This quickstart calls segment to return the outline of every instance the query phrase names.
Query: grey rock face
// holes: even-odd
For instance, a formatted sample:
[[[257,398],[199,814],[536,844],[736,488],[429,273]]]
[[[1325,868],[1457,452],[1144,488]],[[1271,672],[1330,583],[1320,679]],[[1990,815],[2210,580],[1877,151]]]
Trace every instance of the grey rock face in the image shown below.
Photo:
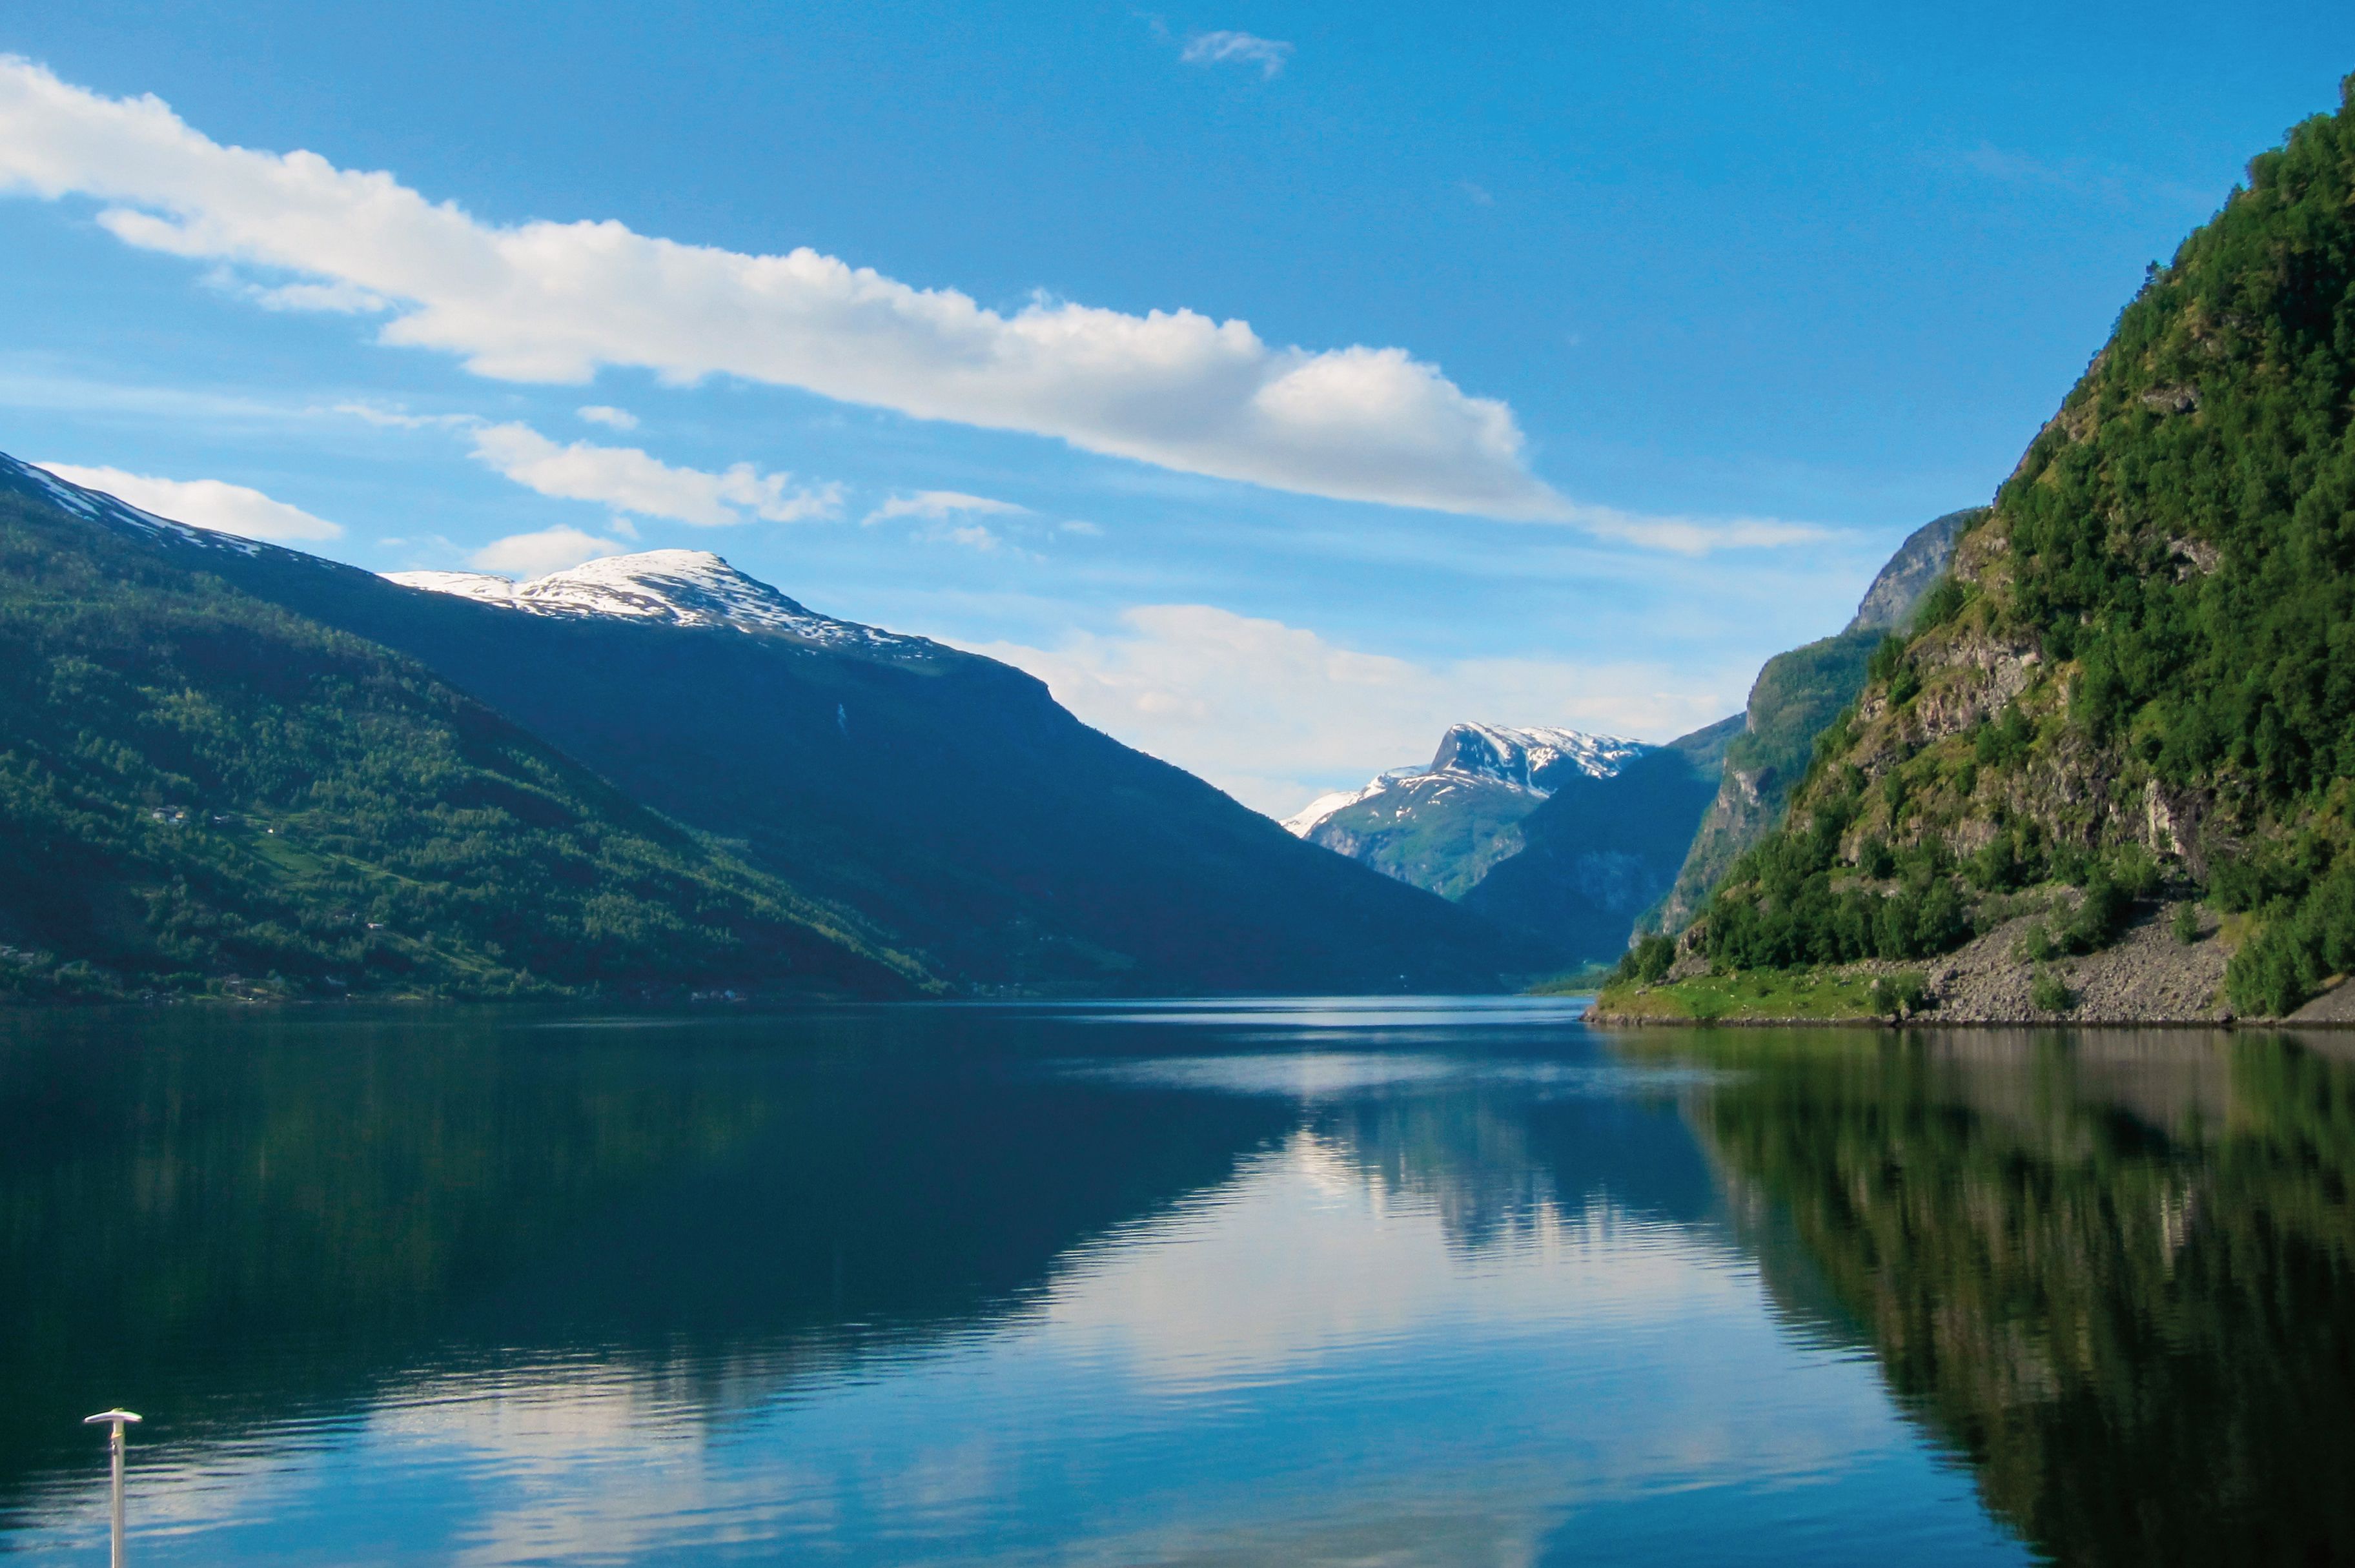
[[[1864,685],[1865,661],[1879,633],[1902,627],[1948,565],[1961,533],[1987,513],[1982,507],[1946,513],[1912,532],[1875,578],[1849,626],[1839,635],[1778,656],[1765,666],[1749,698],[1742,732],[1732,741],[1719,795],[1700,825],[1673,889],[1659,907],[1646,915],[1642,927],[1672,933],[1683,930],[1699,912],[1713,886],[1742,852],[1777,826],[1815,740]]]
[[[1846,631],[1896,629],[1904,623],[1921,599],[1945,569],[1957,538],[1966,527],[1984,514],[1986,508],[1966,508],[1939,517],[1910,534],[1869,587]]]

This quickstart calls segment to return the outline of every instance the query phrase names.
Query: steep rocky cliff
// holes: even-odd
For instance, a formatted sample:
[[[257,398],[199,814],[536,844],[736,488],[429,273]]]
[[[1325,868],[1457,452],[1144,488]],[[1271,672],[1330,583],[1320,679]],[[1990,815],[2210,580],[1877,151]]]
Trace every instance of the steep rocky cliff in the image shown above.
[[[1965,529],[1984,517],[1986,507],[1972,507],[1947,513],[1922,526],[1907,538],[1876,576],[1844,633],[1901,631],[1917,604],[1945,570],[1956,539]]]
[[[1741,732],[1728,743],[1719,789],[1665,901],[1643,921],[1644,930],[1677,933],[1689,923],[1736,858],[1781,823],[1789,794],[1807,768],[1815,741],[1862,688],[1869,655],[1889,632],[1901,627],[1943,571],[1960,531],[1986,515],[1983,507],[1947,513],[1913,532],[1872,581],[1849,626],[1839,634],[1778,656],[1765,664],[1748,698]]]

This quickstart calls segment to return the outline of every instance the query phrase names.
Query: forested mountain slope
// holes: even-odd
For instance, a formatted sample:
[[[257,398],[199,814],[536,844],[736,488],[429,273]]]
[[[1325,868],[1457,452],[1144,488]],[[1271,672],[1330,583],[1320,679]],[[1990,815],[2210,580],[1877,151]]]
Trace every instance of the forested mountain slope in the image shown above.
[[[522,605],[410,587],[290,550],[122,522],[129,509],[19,469],[21,495],[90,501],[91,516],[58,510],[59,524],[106,529],[149,571],[200,574],[303,620],[406,656],[614,787],[616,800],[651,808],[715,847],[706,850],[833,914],[863,942],[954,987],[1064,987],[1091,991],[1494,989],[1539,965],[1527,948],[1472,914],[1304,843],[1191,775],[1122,746],[1070,716],[1026,673],[925,641],[820,617],[705,555],[685,582],[670,551]],[[641,614],[648,596],[684,611]]]
[[[467,996],[658,991],[701,986],[904,995],[922,972],[844,918],[627,800],[604,782],[408,659],[245,594],[169,553],[242,560],[263,547],[141,523],[126,507],[111,527],[58,504],[73,495],[0,464],[0,995],[107,997],[156,989],[286,996],[410,992]]]
[[[1912,635],[1877,654],[1861,699],[1824,738],[1785,827],[1741,860],[1714,896],[1705,946],[1721,965],[1752,966],[1940,953],[2035,896],[2049,896],[2053,923],[2021,955],[2101,948],[2147,900],[2167,892],[2200,894],[2229,922],[2229,1000],[2243,1013],[2286,1014],[2355,964],[2355,104],[2298,125],[2284,147],[2259,156],[2221,212],[2150,275],[2100,353],[1998,494],[1992,514],[1960,540],[1950,578],[1931,594]]]

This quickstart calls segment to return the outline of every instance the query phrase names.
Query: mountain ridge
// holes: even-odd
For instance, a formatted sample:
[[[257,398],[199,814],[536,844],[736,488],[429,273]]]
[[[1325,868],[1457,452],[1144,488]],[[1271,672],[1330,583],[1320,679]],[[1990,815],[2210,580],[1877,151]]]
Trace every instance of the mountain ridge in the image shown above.
[[[743,869],[954,988],[1082,991],[1496,990],[1540,962],[1519,940],[1440,900],[1305,845],[1204,783],[1083,726],[1026,672],[916,637],[810,635],[807,620],[749,627],[687,594],[713,588],[709,571],[677,573],[646,603],[647,562],[608,570],[583,603],[535,594],[522,606],[400,583],[300,552],[191,529],[68,486],[79,507],[64,506],[55,478],[11,464],[0,481],[171,566],[410,662]],[[773,619],[815,613],[758,584],[754,610]]]
[[[741,631],[785,635],[819,645],[913,655],[943,649],[944,645],[815,613],[772,586],[738,571],[715,552],[680,549],[657,549],[601,558],[524,581],[489,573],[421,571],[383,573],[387,581],[535,614],[595,616],[688,626],[730,626]]]
[[[1314,840],[1317,829],[1339,813],[1400,789],[1413,793],[1456,784],[1492,784],[1540,801],[1552,792],[1552,780],[1572,771],[1603,777],[1646,748],[1640,742],[1553,727],[1512,727],[1459,720],[1444,732],[1430,764],[1387,769],[1360,789],[1324,794],[1281,824],[1296,837]]]

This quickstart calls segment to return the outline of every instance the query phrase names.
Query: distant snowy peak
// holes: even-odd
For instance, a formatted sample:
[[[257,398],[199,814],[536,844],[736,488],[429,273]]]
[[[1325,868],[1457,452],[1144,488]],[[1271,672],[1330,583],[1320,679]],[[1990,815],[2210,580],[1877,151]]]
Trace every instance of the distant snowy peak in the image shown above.
[[[162,518],[105,493],[76,485],[37,466],[0,453],[0,490],[14,490],[54,504],[70,513],[118,531],[169,539],[207,548],[229,549],[244,555],[255,555],[270,548],[236,536]]]
[[[1455,772],[1492,779],[1541,796],[1551,795],[1557,774],[1565,770],[1597,778],[1611,776],[1647,749],[1642,742],[1556,728],[1512,728],[1461,722],[1446,731],[1428,770],[1430,773]]]
[[[446,593],[542,615],[611,618],[692,626],[731,626],[741,631],[773,633],[827,646],[913,651],[925,646],[924,641],[818,614],[708,551],[664,549],[605,558],[523,582],[488,574],[446,571],[410,571],[387,574],[390,581],[413,588]]]
[[[1572,773],[1594,778],[1611,777],[1634,759],[1655,748],[1639,741],[1556,728],[1517,728],[1475,723],[1457,723],[1444,733],[1430,766],[1391,769],[1358,790],[1322,795],[1281,825],[1305,839],[1339,811],[1401,791],[1415,801],[1444,795],[1455,786],[1470,784],[1499,784],[1539,800],[1548,797]]]

